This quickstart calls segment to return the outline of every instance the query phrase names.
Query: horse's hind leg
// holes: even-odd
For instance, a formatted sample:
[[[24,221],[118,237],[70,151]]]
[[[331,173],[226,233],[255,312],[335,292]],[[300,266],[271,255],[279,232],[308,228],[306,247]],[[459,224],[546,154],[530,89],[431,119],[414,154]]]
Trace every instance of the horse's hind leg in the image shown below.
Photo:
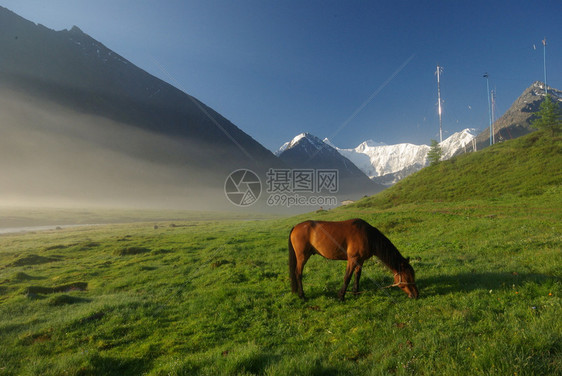
[[[345,298],[345,294],[354,271],[356,264],[353,260],[349,259],[348,260],[346,270],[344,278],[344,283],[341,289],[338,294],[339,299],[343,302]]]
[[[362,268],[362,263],[358,263],[355,267],[355,277],[353,291],[354,293],[358,293],[359,291],[359,282],[361,274]]]
[[[305,298],[303,289],[302,280],[302,276],[304,267],[306,263],[312,254],[311,252],[304,251],[297,254],[297,263],[295,271],[296,278],[297,282],[298,296],[303,299]]]

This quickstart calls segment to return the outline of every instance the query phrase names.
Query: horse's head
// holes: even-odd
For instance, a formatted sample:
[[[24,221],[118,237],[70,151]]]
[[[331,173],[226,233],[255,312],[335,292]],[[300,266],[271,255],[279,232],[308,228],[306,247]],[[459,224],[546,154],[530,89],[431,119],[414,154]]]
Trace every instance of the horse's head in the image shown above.
[[[415,283],[415,273],[412,267],[409,262],[409,258],[407,258],[400,263],[400,267],[398,271],[394,275],[394,285],[400,288],[411,298],[418,298],[419,293],[417,287]]]

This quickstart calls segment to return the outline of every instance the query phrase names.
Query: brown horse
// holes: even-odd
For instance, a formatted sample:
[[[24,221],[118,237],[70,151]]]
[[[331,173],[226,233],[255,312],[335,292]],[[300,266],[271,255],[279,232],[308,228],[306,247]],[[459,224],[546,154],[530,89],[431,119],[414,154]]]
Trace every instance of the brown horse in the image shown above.
[[[289,237],[289,272],[293,292],[298,292],[300,298],[304,298],[302,283],[303,268],[310,256],[317,253],[328,259],[337,260],[347,260],[347,266],[343,286],[339,292],[339,299],[343,301],[345,294],[354,270],[355,278],[353,290],[356,294],[359,289],[359,280],[363,263],[374,254],[394,273],[394,283],[388,287],[398,286],[411,298],[418,298],[418,290],[415,283],[415,273],[409,262],[409,258],[404,258],[390,241],[377,229],[361,219],[353,219],[339,222],[317,221],[307,221],[297,224],[291,231]]]

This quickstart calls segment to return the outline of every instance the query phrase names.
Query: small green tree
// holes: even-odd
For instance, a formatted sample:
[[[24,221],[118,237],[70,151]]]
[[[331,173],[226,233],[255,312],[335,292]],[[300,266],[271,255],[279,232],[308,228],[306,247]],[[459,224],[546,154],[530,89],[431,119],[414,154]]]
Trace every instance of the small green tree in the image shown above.
[[[544,101],[540,104],[539,111],[535,112],[537,117],[531,122],[531,127],[538,129],[551,129],[553,135],[558,132],[562,129],[562,113],[558,104],[557,101],[553,101],[549,93],[545,97]]]
[[[441,160],[443,153],[442,149],[439,144],[436,140],[431,140],[431,147],[428,153],[427,158],[430,163],[431,167],[435,165]]]

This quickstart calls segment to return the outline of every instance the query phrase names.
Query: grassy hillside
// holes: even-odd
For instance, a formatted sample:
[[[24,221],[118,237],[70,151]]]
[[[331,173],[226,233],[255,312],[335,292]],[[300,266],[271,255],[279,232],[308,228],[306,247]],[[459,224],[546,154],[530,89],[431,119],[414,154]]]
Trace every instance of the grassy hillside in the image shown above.
[[[408,203],[415,203],[429,201],[460,201],[470,199],[490,199],[509,195],[524,197],[540,194],[550,189],[556,189],[562,185],[562,137],[552,137],[549,132],[535,132],[518,139],[497,144],[478,152],[466,154],[441,162],[437,165],[425,168],[378,195],[366,199],[357,204],[360,207],[388,207]]]
[[[281,219],[251,221],[202,217],[171,222],[119,224],[0,236],[0,375],[415,375],[562,375],[562,239],[562,193],[558,174],[539,174],[540,166],[561,167],[545,159],[560,160],[560,140],[550,140],[538,134],[463,157],[420,172],[397,187],[351,207]],[[337,220],[361,217],[384,232],[414,266],[421,298],[411,301],[401,290],[380,288],[391,283],[392,275],[375,258],[365,262],[359,295],[348,294],[344,303],[337,300],[337,292],[342,282],[345,263],[313,256],[305,267],[303,282],[308,299],[304,302],[291,293],[287,269],[287,237],[292,226],[305,219]],[[479,188],[481,180],[490,183],[494,171],[505,171],[492,190]],[[439,178],[447,193],[442,195],[424,183]]]

